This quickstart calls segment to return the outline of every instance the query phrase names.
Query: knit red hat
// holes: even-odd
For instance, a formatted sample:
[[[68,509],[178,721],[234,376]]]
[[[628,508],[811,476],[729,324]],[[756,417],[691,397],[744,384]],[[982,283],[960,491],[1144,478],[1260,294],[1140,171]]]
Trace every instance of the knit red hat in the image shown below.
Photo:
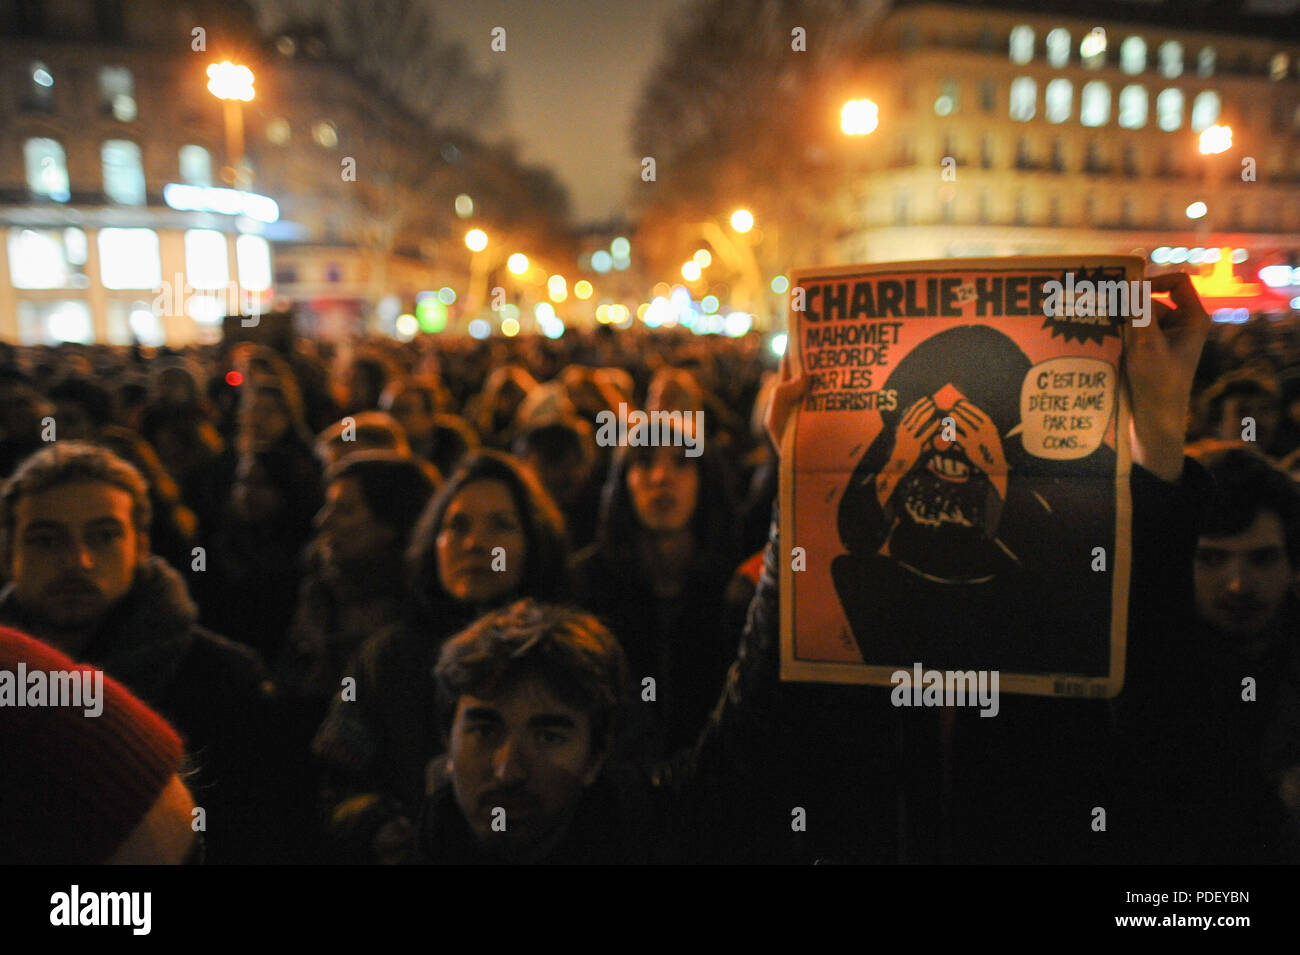
[[[120,684],[103,674],[100,714],[87,716],[88,707],[63,705],[16,706],[13,695],[0,686],[0,863],[84,864],[104,862],[144,818],[182,762],[183,746],[174,729]],[[0,680],[29,701],[27,686],[15,686],[21,663],[27,673],[78,672],[82,681],[97,679],[96,668],[76,663],[53,647],[13,630],[0,627]]]

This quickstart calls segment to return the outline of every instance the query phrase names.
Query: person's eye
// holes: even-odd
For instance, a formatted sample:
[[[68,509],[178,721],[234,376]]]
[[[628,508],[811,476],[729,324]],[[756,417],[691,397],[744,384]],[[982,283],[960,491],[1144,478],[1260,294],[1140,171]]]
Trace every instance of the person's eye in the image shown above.
[[[518,530],[518,524],[514,519],[507,517],[496,517],[493,522],[494,530],[501,533],[512,533]]]
[[[469,531],[471,523],[467,517],[463,515],[457,515],[448,521],[447,525],[447,529],[458,535],[463,535]]]
[[[1203,566],[1212,568],[1222,566],[1225,562],[1225,557],[1222,553],[1209,551],[1199,551],[1196,555],[1196,561]]]
[[[555,730],[543,730],[540,734],[541,741],[547,745],[561,745],[568,741],[568,735],[562,732]]]
[[[1262,568],[1274,566],[1281,558],[1281,551],[1274,548],[1269,548],[1253,552],[1251,556],[1251,560],[1254,565]]]
[[[121,530],[115,528],[96,531],[88,535],[88,539],[91,544],[97,546],[106,546],[121,538],[123,534]]]
[[[51,548],[55,546],[57,542],[56,536],[52,534],[43,533],[41,534],[28,535],[24,537],[24,543],[28,546],[42,548]]]

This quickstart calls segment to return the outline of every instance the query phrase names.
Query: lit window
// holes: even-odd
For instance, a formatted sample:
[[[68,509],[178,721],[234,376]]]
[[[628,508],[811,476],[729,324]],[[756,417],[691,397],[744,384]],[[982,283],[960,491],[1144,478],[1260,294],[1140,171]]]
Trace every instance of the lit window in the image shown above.
[[[1029,26],[1021,25],[1012,29],[1010,36],[1010,58],[1013,63],[1024,64],[1032,61],[1034,49],[1034,31]]]
[[[1207,46],[1199,50],[1197,61],[1197,74],[1201,77],[1208,77],[1214,74],[1216,63],[1216,52],[1213,47]]]
[[[225,295],[203,294],[194,294],[187,299],[185,308],[187,316],[199,324],[210,326],[220,324],[222,320],[228,313]]]
[[[229,266],[226,235],[216,230],[187,230],[184,235],[187,283],[194,289],[225,289],[229,283]]]
[[[104,228],[97,233],[102,283],[107,289],[157,289],[162,285],[158,235],[154,230],[135,228]]]
[[[1120,67],[1126,73],[1132,75],[1140,74],[1146,68],[1146,45],[1143,39],[1137,36],[1129,36],[1120,44]]]
[[[179,169],[182,182],[189,185],[209,187],[213,186],[211,156],[206,148],[196,145],[185,145],[179,151]]]
[[[61,230],[10,229],[8,235],[8,247],[11,278],[13,286],[20,289],[44,289],[87,288],[89,283],[84,273],[86,258],[86,235],[81,229],[71,227]]]
[[[68,202],[70,198],[70,189],[64,150],[56,140],[45,138],[32,138],[24,143],[24,154],[28,187],[34,195],[46,197],[61,202]]]
[[[908,224],[910,213],[910,197],[908,193],[904,191],[900,191],[895,194],[894,213],[895,224],[900,226]]]
[[[1070,36],[1068,31],[1063,28],[1055,28],[1046,35],[1046,43],[1047,59],[1050,66],[1060,68],[1068,65],[1070,52]]]
[[[958,84],[955,79],[947,78],[941,84],[940,93],[935,103],[935,111],[937,115],[946,116],[956,111],[959,105]]]
[[[1215,124],[1220,115],[1221,103],[1219,95],[1214,91],[1202,91],[1194,100],[1191,112],[1191,127],[1193,132],[1200,132]]]
[[[1104,28],[1098,27],[1089,32],[1080,42],[1080,57],[1084,66],[1094,69],[1100,68],[1105,64],[1107,45],[1107,40]]]
[[[64,300],[60,301],[20,301],[18,306],[19,332],[20,343],[26,345],[53,345],[65,342],[89,344],[94,342],[93,322],[89,306],[84,301]]]
[[[102,109],[116,119],[123,122],[130,122],[136,119],[137,107],[134,95],[133,77],[129,69],[122,67],[105,67],[100,70],[99,80]]]
[[[1108,86],[1102,81],[1093,81],[1084,85],[1081,92],[1081,113],[1080,118],[1082,125],[1090,127],[1097,127],[1105,125],[1109,121],[1110,105],[1110,94]]]
[[[276,145],[285,145],[291,139],[291,128],[289,122],[282,117],[277,117],[268,122],[266,129],[266,134],[269,141]]]
[[[1122,89],[1119,97],[1118,110],[1118,122],[1121,127],[1127,129],[1138,129],[1144,127],[1147,121],[1148,105],[1148,96],[1145,87],[1138,85],[1129,85]]]
[[[1067,122],[1072,113],[1072,82],[1062,78],[1055,78],[1048,83],[1045,92],[1045,111],[1048,122],[1057,124]]]
[[[44,62],[37,61],[30,64],[29,75],[29,81],[25,105],[30,109],[46,111],[52,111],[54,106],[54,78]]]
[[[138,343],[147,347],[159,347],[165,344],[165,334],[161,318],[146,301],[109,300],[106,310],[107,340],[110,344],[127,345]]]
[[[1011,83],[1009,114],[1012,119],[1018,121],[1028,121],[1035,115],[1036,103],[1036,83],[1032,78],[1024,77],[1018,77]]]
[[[1182,126],[1183,103],[1183,94],[1179,89],[1169,88],[1162,91],[1158,94],[1156,106],[1158,126],[1161,130],[1166,132],[1178,130]]]
[[[263,237],[251,235],[241,235],[236,242],[236,248],[239,282],[243,290],[253,292],[261,292],[271,288],[272,278],[269,244]]]
[[[109,140],[104,143],[101,151],[103,171],[104,192],[111,201],[126,205],[146,205],[146,187],[139,145],[126,140]]]
[[[333,148],[337,146],[338,142],[337,130],[334,124],[329,121],[319,121],[313,127],[313,137],[318,144],[326,148]]]
[[[1289,59],[1286,53],[1277,53],[1270,60],[1269,71],[1271,80],[1276,81],[1280,81],[1286,78],[1289,67]]]
[[[1181,75],[1183,71],[1183,47],[1178,41],[1167,41],[1159,47],[1159,61],[1160,71],[1163,76],[1170,78],[1175,78]]]

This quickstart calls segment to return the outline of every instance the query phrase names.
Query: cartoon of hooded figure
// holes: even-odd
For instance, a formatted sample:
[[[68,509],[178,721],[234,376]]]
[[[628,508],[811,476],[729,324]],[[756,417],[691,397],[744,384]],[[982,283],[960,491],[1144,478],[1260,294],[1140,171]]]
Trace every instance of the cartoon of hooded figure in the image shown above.
[[[1091,571],[1093,546],[1114,550],[1114,452],[1105,445],[1082,460],[1059,462],[1032,458],[1012,431],[1020,424],[1019,392],[1032,363],[1008,336],[986,326],[960,326],[932,336],[902,358],[884,386],[897,392],[896,410],[882,413],[883,428],[861,458],[840,501],[837,529],[847,552],[831,563],[835,586],[865,661],[872,665],[980,666],[1022,672],[1041,670],[1105,673],[1109,640],[1110,576]]]

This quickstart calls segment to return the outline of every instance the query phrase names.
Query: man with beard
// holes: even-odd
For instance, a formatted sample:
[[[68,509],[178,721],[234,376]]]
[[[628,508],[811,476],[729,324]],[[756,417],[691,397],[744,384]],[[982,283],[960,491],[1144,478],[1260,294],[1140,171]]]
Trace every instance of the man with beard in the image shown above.
[[[149,551],[150,503],[146,481],[131,465],[102,448],[79,442],[58,442],[24,460],[5,486],[0,504],[4,567],[11,582],[0,594],[0,623],[28,632],[81,662],[91,663],[124,684],[177,728],[198,764],[198,773],[188,783],[204,816],[210,862],[274,861],[280,826],[275,815],[278,762],[272,747],[277,735],[275,692],[258,654],[197,626],[197,613],[182,576]]]
[[[1006,335],[985,326],[960,326],[928,338],[898,364],[883,387],[898,392],[897,411],[882,413],[883,427],[858,464],[840,503],[839,534],[848,552],[831,563],[836,589],[866,664],[906,667],[918,662],[935,669],[996,669],[1007,672],[1070,672],[1102,676],[1108,669],[1111,576],[1091,570],[1095,546],[1114,559],[1114,452],[1104,445],[1081,461],[1055,462],[1030,457],[1018,440],[1005,440],[1019,423],[1019,389],[1032,363]]]

